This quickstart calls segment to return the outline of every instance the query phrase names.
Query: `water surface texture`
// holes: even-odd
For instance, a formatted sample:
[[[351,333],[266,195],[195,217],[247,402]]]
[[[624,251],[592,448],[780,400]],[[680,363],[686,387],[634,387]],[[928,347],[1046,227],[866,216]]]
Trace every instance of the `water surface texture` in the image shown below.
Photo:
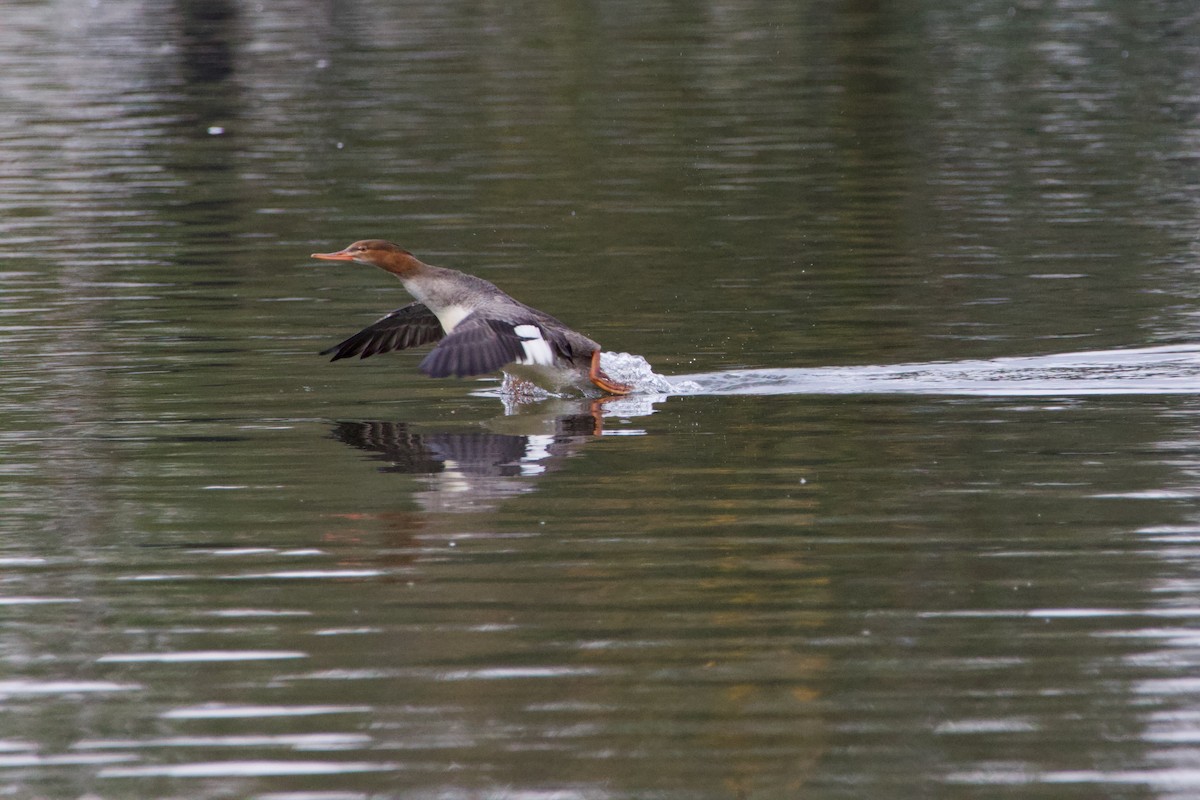
[[[16,0],[0,22],[0,794],[10,797],[361,800],[380,798],[1189,798],[1200,793],[1200,215],[1200,15],[1184,1],[942,2],[461,3]],[[644,356],[671,386],[613,402],[504,399],[495,379],[433,382],[418,373],[419,352],[332,364],[315,354],[408,300],[383,272],[307,259],[366,236],[393,239],[431,263],[472,271],[618,351]]]

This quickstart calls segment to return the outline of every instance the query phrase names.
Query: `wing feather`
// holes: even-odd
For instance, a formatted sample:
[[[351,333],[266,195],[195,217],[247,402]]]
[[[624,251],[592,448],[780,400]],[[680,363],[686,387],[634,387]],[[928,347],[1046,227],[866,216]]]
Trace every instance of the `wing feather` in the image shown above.
[[[428,307],[421,303],[415,302],[392,312],[336,345],[321,352],[321,356],[333,353],[333,361],[358,355],[364,359],[377,354],[433,343],[443,338],[444,332],[438,319]]]
[[[483,318],[472,313],[462,320],[450,335],[444,338],[419,365],[420,369],[429,376],[437,378],[452,376],[460,377],[484,374],[496,371],[523,356],[522,338],[513,331],[515,324],[511,321]]]

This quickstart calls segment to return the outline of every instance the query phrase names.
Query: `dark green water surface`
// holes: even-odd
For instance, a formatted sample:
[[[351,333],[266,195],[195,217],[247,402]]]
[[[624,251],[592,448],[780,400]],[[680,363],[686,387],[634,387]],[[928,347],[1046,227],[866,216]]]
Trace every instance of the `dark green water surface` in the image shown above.
[[[594,3],[17,1],[0,20],[0,795],[21,798],[260,798],[264,800],[724,798],[1190,798],[1200,792],[1200,399],[1200,261],[1200,17],[1189,2],[867,2],[830,0]],[[394,279],[369,268],[307,259],[365,236],[393,239],[430,262],[479,274],[594,337],[699,387],[618,404],[558,401],[506,407],[493,380],[435,381],[418,374],[419,352],[332,364],[315,354],[408,299]],[[883,367],[908,364],[904,385],[870,383]],[[965,384],[967,361],[988,369]]]

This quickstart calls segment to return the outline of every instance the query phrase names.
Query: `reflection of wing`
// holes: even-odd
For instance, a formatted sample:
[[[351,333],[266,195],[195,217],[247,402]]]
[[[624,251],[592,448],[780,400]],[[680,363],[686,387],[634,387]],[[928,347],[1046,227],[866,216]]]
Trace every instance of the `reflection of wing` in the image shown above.
[[[373,453],[379,459],[391,463],[382,471],[418,474],[437,474],[452,466],[456,471],[470,475],[503,477],[530,474],[530,465],[568,456],[584,441],[595,434],[593,417],[587,415],[569,415],[554,420],[555,433],[547,435],[528,435],[482,432],[445,432],[415,433],[403,422],[370,421],[337,423],[332,430],[332,437],[354,447]]]
[[[333,429],[332,436],[345,443],[374,454],[381,460],[391,463],[380,471],[410,474],[438,474],[450,468],[466,474],[503,477],[521,474],[520,462],[527,457],[528,436],[488,433],[412,433],[405,423],[376,421],[338,423]]]
[[[448,464],[453,464],[457,470],[467,475],[510,477],[522,474],[521,464],[529,455],[529,437],[524,436],[490,433],[432,433],[423,437],[423,441],[434,457]]]
[[[377,421],[339,422],[332,428],[332,437],[348,445],[376,454],[375,458],[390,462],[390,466],[381,471],[411,474],[431,474],[440,472],[444,468],[443,459],[436,456],[422,443],[423,435],[410,433],[405,423]]]
[[[437,341],[444,336],[443,328],[437,317],[423,303],[415,302],[394,311],[333,347],[321,352],[321,356],[334,352],[333,361],[358,355],[364,359],[375,354],[404,349]]]

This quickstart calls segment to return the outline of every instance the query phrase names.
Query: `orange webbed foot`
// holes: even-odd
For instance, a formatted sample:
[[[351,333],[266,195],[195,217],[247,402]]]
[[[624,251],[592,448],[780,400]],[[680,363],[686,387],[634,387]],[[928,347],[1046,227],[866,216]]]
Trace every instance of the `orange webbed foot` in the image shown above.
[[[631,393],[634,387],[614,381],[605,374],[600,366],[601,350],[595,350],[592,355],[589,379],[599,388],[613,395],[626,395]]]

